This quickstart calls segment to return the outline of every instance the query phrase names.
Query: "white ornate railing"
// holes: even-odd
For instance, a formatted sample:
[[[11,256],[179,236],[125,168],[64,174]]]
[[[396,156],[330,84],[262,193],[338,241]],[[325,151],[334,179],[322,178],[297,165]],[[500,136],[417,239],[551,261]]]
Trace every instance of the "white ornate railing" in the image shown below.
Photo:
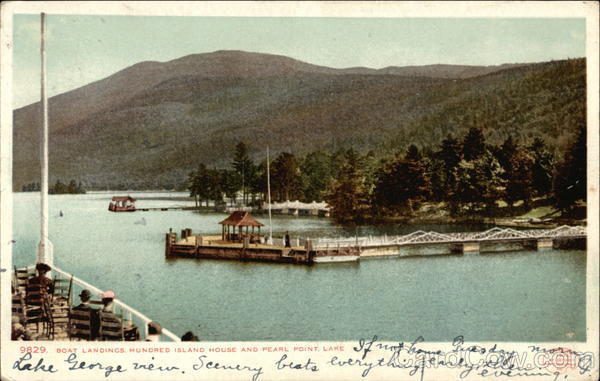
[[[552,229],[543,229],[517,230],[508,228],[504,229],[496,227],[483,232],[440,233],[433,231],[426,232],[419,230],[406,235],[390,236],[378,236],[323,238],[313,240],[312,244],[314,248],[357,247],[366,247],[396,245],[404,245],[426,243],[446,243],[484,241],[507,241],[525,239],[555,238],[568,237],[586,237],[586,228],[582,226],[562,226]]]
[[[152,320],[150,318],[116,298],[114,302],[122,311],[127,312],[129,316],[129,320],[132,320],[133,315],[143,323],[144,331],[144,339],[148,334],[148,325]],[[99,294],[103,291],[90,284],[52,265],[52,271],[55,271],[68,279],[73,279],[73,283],[81,287],[89,290],[94,294]],[[167,329],[163,328],[161,335],[166,337],[173,341],[177,342],[181,341],[179,337]]]

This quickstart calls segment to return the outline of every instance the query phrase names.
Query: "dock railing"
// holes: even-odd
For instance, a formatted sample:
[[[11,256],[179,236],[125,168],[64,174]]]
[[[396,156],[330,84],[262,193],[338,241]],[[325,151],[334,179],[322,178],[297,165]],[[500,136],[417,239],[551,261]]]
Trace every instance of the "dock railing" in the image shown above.
[[[144,340],[148,335],[148,323],[152,322],[153,320],[118,299],[114,299],[114,304],[119,307],[122,313],[127,313],[127,318],[125,319],[135,323],[139,327],[143,326],[143,336],[140,340]],[[55,271],[67,279],[73,279],[73,284],[82,289],[88,289],[93,294],[98,295],[103,291],[55,266],[52,266],[52,271]],[[179,337],[167,329],[162,327],[161,335],[173,341],[177,342],[181,341]],[[73,295],[76,295],[74,291],[72,291]]]
[[[581,237],[586,237],[586,228],[583,226],[568,226],[564,225],[553,229],[543,229],[517,230],[508,228],[504,229],[497,227],[481,232],[440,233],[433,231],[426,232],[421,230],[404,235],[386,236],[388,235],[378,236],[344,237],[330,238],[319,238],[312,240],[313,248],[357,247],[365,247],[418,244],[421,243],[444,243],[486,241],[496,241],[501,240],[505,241],[529,239]]]

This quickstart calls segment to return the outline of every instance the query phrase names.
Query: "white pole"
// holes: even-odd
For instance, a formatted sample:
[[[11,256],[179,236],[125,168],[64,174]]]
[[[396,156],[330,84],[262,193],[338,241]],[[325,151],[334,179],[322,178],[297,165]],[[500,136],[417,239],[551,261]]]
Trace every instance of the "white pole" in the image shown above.
[[[270,180],[270,165],[269,148],[267,145],[267,174],[268,196],[268,202],[269,224],[269,236],[267,242],[267,244],[271,244],[273,243],[272,238],[272,223],[271,202]]]
[[[41,202],[41,211],[40,215],[41,225],[41,230],[40,241],[38,247],[38,263],[45,263],[52,267],[53,265],[53,250],[52,245],[49,239],[48,228],[48,108],[46,82],[46,60],[45,43],[46,17],[44,13],[41,13],[41,100],[42,120],[43,124],[42,128],[41,151],[41,186],[40,190]]]

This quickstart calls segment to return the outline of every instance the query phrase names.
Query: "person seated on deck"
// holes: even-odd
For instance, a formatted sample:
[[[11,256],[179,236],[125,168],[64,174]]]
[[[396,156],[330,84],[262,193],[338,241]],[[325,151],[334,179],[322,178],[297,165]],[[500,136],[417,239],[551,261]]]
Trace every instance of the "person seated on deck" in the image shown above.
[[[107,290],[98,295],[103,305],[103,306],[99,311],[99,323],[100,327],[99,334],[99,339],[103,341],[106,340],[124,340],[123,332],[124,334],[123,320],[121,315],[115,312],[115,307],[114,300],[116,296],[113,290]]]
[[[27,341],[32,340],[33,336],[29,329],[26,328],[26,323],[25,319],[21,318],[18,316],[12,315],[12,321],[11,340],[22,341]]]
[[[107,290],[99,295],[99,299],[100,298],[103,305],[102,309],[100,310],[103,312],[108,312],[114,314],[114,318],[119,320],[119,321],[123,320],[119,317],[121,316],[115,313],[115,308],[114,299],[116,299],[116,296],[113,290]]]
[[[124,340],[127,341],[139,341],[140,339],[140,333],[138,327],[130,320],[125,320],[123,324],[123,332]]]
[[[157,323],[153,321],[149,323],[148,324],[148,334],[145,341],[149,341],[156,342],[160,341],[161,331],[162,333],[162,327]]]
[[[88,289],[84,289],[79,295],[81,303],[72,309],[83,310],[89,310],[93,309],[90,305],[91,293]]]
[[[98,336],[99,328],[99,320],[98,309],[94,308],[90,305],[91,293],[89,290],[85,289],[79,294],[80,300],[80,304],[72,308],[72,310],[79,311],[90,312],[90,322],[89,328],[91,332],[91,340],[93,340]]]
[[[107,312],[114,313],[114,300],[116,296],[113,290],[108,290],[98,295],[101,300],[103,305],[102,309],[102,312]]]
[[[40,262],[36,266],[37,276],[29,277],[26,292],[26,303],[30,305],[41,305],[40,300],[47,302],[52,294],[54,289],[53,280],[45,275],[52,269],[49,265]]]
[[[198,337],[191,331],[187,331],[181,338],[181,341],[199,341]]]

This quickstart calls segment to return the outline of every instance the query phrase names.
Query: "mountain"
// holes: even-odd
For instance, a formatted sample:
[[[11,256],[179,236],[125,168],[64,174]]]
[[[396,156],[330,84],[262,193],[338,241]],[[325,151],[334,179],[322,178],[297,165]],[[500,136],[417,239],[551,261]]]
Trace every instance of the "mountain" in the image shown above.
[[[498,143],[510,133],[524,142],[536,135],[544,137],[550,146],[558,149],[570,138],[578,123],[585,123],[585,59],[541,63],[488,66],[433,65],[416,67],[360,68],[335,69],[310,64],[282,56],[234,51],[218,51],[212,53],[191,55],[167,62],[141,62],[106,78],[49,99],[50,143],[50,181],[76,179],[83,181],[89,189],[125,187],[156,188],[171,186],[184,181],[186,174],[200,162],[213,166],[225,166],[230,163],[234,145],[245,140],[256,160],[263,159],[266,144],[275,152],[285,150],[295,154],[351,147],[389,153],[415,142],[423,147],[435,145],[449,133],[459,134],[474,124],[483,127],[492,142]],[[14,185],[17,190],[24,184],[39,180],[39,163],[37,159],[40,102],[14,110]]]

